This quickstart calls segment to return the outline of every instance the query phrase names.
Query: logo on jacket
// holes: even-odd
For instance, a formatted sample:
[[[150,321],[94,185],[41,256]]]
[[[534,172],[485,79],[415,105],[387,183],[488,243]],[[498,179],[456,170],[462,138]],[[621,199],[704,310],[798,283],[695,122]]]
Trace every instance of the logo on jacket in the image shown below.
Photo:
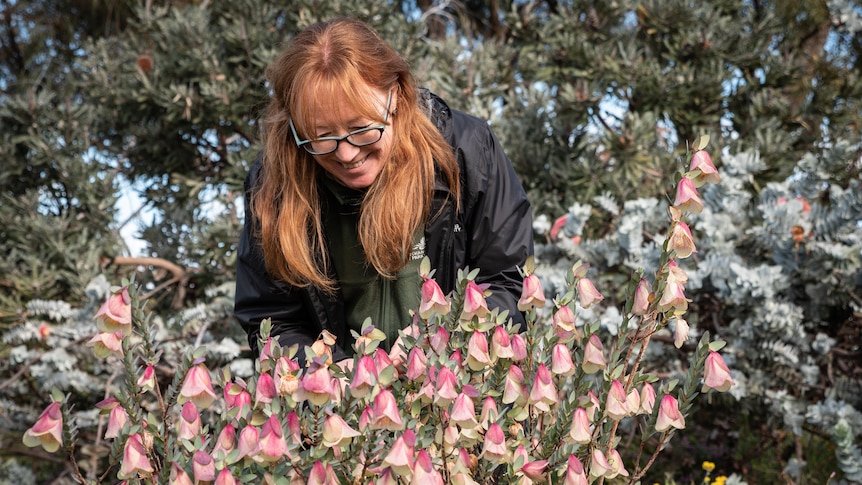
[[[419,242],[415,244],[412,248],[410,256],[410,260],[419,260],[425,257],[426,251],[426,243],[425,238],[423,235]]]

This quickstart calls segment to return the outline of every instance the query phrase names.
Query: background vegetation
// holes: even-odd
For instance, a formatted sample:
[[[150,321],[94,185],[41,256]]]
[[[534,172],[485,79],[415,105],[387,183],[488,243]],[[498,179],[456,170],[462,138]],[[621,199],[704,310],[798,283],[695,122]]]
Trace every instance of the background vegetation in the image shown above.
[[[0,8],[0,242],[0,479],[16,483],[62,476],[64,464],[21,448],[20,436],[42,408],[53,384],[73,393],[85,410],[101,398],[95,391],[110,373],[78,348],[94,329],[89,319],[108,285],[133,272],[151,295],[151,309],[178,348],[192,341],[213,341],[215,353],[227,363],[245,358],[244,338],[232,318],[233,266],[242,212],[241,183],[261,144],[257,117],[267,95],[262,70],[296,31],[319,20],[345,14],[367,20],[409,60],[423,83],[458,108],[489,119],[528,190],[536,217],[537,252],[549,287],[575,258],[585,258],[602,276],[601,291],[611,296],[637,267],[649,266],[648,249],[663,238],[654,231],[687,143],[706,133],[724,182],[704,195],[707,207],[696,225],[706,243],[697,256],[692,328],[707,330],[726,339],[739,386],[727,399],[701,403],[696,420],[650,479],[698,480],[704,459],[717,463],[716,474],[738,474],[750,483],[825,483],[834,471],[838,480],[862,481],[859,441],[862,431],[862,275],[860,268],[862,206],[860,124],[862,117],[862,6],[850,0],[455,1],[257,0],[172,1],[2,0]],[[670,349],[653,364],[672,373],[686,359]],[[613,315],[597,313],[607,331],[613,331]],[[127,247],[129,227],[144,247]]]

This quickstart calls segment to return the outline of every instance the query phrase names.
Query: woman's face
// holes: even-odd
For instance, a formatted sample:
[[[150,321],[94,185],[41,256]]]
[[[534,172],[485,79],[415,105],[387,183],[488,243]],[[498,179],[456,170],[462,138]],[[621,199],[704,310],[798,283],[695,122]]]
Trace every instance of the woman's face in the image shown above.
[[[387,124],[379,141],[371,144],[359,147],[353,145],[346,139],[339,141],[335,152],[312,156],[318,164],[343,185],[355,189],[363,189],[369,187],[381,172],[392,149],[392,126]],[[342,95],[323,102],[314,120],[314,138],[329,137],[340,137],[352,132],[371,126],[380,126],[380,123],[362,116],[348,103],[346,96]],[[392,115],[385,114],[390,93],[369,87],[367,91],[372,98],[374,105],[378,106],[381,118],[390,119]],[[394,112],[397,103],[395,91],[392,91],[389,112]]]

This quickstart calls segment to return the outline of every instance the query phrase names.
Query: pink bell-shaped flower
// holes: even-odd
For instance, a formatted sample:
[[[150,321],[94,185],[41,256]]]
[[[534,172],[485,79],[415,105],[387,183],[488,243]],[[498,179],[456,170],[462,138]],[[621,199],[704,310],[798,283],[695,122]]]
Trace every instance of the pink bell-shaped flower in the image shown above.
[[[692,171],[697,170],[701,172],[692,178],[695,186],[699,187],[707,183],[716,184],[720,182],[720,176],[708,152],[704,150],[697,150],[692,156],[689,170]]]
[[[677,258],[686,258],[697,251],[691,231],[689,227],[685,222],[678,221],[674,224],[668,243],[668,248],[674,252]]]
[[[23,443],[29,447],[33,447],[40,446],[48,452],[52,453],[58,450],[63,444],[63,423],[62,412],[60,406],[60,402],[55,401],[46,407],[34,425],[25,432],[23,438]]]
[[[381,389],[374,398],[371,410],[371,417],[370,428],[374,430],[379,429],[387,429],[393,431],[398,431],[404,429],[404,424],[398,408],[398,405],[393,394],[387,389]]]
[[[504,432],[499,424],[493,423],[488,429],[485,434],[485,438],[483,446],[482,457],[487,460],[496,463],[506,459],[509,453]]]
[[[128,290],[125,286],[117,293],[113,293],[102,305],[97,312],[94,317],[100,330],[106,333],[120,333],[123,337],[131,335],[132,331],[132,316],[131,299]]]
[[[183,406],[180,415],[179,423],[178,438],[184,440],[192,440],[200,434],[201,426],[201,417],[196,407],[192,401],[187,401]]]
[[[154,470],[149,460],[140,434],[136,433],[129,436],[125,445],[119,471],[117,477],[121,480],[125,480],[139,476],[148,476],[152,474]]]
[[[215,401],[216,395],[213,389],[212,382],[208,369],[202,363],[192,366],[189,370],[184,380],[177,400],[178,404],[183,404],[188,401],[192,401],[198,409],[206,409]]]
[[[215,463],[213,459],[209,454],[202,450],[196,450],[193,455],[192,464],[193,475],[196,483],[207,482],[211,482],[215,480],[216,476]]]
[[[353,437],[359,436],[359,432],[350,427],[346,421],[342,417],[337,414],[331,414],[325,419],[323,427],[323,445],[330,448],[335,447],[342,447],[347,445]]]
[[[256,456],[263,461],[268,462],[273,462],[281,460],[287,453],[287,444],[283,434],[283,429],[276,415],[272,414],[262,425],[259,437],[259,448]]]
[[[590,279],[584,277],[577,280],[577,287],[580,306],[585,309],[589,308],[592,304],[603,300],[604,298],[602,294],[598,291]]]
[[[644,315],[648,311],[650,303],[650,296],[652,292],[651,284],[646,280],[642,278],[636,288],[631,312],[635,315]]]
[[[705,360],[704,375],[704,384],[701,392],[705,392],[710,388],[715,389],[720,392],[727,392],[734,383],[731,377],[729,369],[723,358],[718,352],[710,351]]]
[[[519,310],[523,312],[533,308],[540,308],[544,307],[546,300],[542,288],[541,283],[536,274],[530,274],[525,278],[522,290],[522,294],[517,304]]]
[[[677,187],[676,197],[673,206],[682,211],[688,211],[697,214],[701,213],[703,208],[703,203],[700,198],[694,183],[689,177],[682,177]]]
[[[391,468],[400,476],[408,477],[413,473],[414,461],[415,433],[408,429],[397,438],[390,449],[388,454],[383,458],[383,465]]]
[[[468,342],[466,364],[472,371],[480,371],[485,369],[491,365],[491,357],[489,351],[489,347],[487,339],[484,333],[476,331],[471,334]]]
[[[668,394],[662,398],[656,423],[656,430],[663,433],[672,427],[678,429],[685,429],[685,423],[684,417],[679,410],[677,399]]]
[[[578,407],[573,414],[573,417],[570,429],[569,436],[572,440],[574,442],[578,444],[586,444],[592,442],[592,432],[590,422],[587,411],[582,407]]]
[[[588,485],[589,483],[584,467],[580,460],[574,455],[570,455],[567,460],[567,464],[564,485]]]
[[[584,357],[582,363],[583,370],[588,374],[593,374],[605,368],[607,364],[603,355],[603,346],[600,339],[596,334],[591,334],[584,348]]]
[[[423,283],[421,290],[421,297],[420,301],[419,314],[421,318],[426,320],[435,314],[442,316],[448,314],[450,310],[450,305],[449,301],[436,281],[427,277]]]
[[[607,398],[605,410],[605,414],[614,420],[620,420],[627,416],[629,412],[625,390],[619,380],[614,380],[611,385]]]

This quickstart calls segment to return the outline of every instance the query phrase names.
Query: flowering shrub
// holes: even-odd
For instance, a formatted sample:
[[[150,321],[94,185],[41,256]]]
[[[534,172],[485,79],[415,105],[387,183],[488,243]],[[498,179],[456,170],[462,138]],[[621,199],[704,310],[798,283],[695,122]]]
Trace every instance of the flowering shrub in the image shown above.
[[[576,315],[604,298],[588,276],[589,264],[578,260],[567,273],[564,291],[547,300],[531,259],[521,270],[525,281],[518,308],[526,314],[527,328],[513,327],[506,313],[487,306],[487,289],[473,281],[479,269],[460,270],[458,286],[449,296],[443,294],[426,259],[421,266],[423,281],[419,310],[390,353],[380,347],[384,335],[367,320],[355,338],[355,357],[349,366],[331,362],[333,339],[326,331],[311,348],[282,348],[269,334],[269,322],[262,322],[261,351],[252,379],[235,378],[228,369],[208,369],[203,346],[188,353],[177,366],[173,382],[163,390],[157,375],[161,352],[132,280],[111,294],[96,316],[101,331],[88,342],[98,356],[121,362],[124,378],[111,397],[95,405],[108,416],[105,437],[113,442],[104,475],[130,482],[186,483],[209,482],[220,484],[256,482],[302,484],[370,483],[449,483],[453,484],[638,482],[677,430],[685,428],[696,395],[710,390],[727,391],[734,384],[720,351],[724,344],[703,333],[690,357],[685,380],[664,380],[641,365],[654,333],[672,327],[677,348],[688,338],[686,284],[688,277],[680,262],[697,251],[685,215],[702,209],[697,187],[719,180],[705,147],[706,136],[696,143],[690,167],[679,179],[668,232],[655,274],[633,273],[618,335],[602,340],[598,322],[578,326]],[[62,448],[76,466],[76,427],[63,396],[55,391],[52,402],[24,437],[24,444],[54,452]],[[630,454],[621,448],[621,430],[639,438]],[[303,351],[308,366],[301,369],[294,356]]]

